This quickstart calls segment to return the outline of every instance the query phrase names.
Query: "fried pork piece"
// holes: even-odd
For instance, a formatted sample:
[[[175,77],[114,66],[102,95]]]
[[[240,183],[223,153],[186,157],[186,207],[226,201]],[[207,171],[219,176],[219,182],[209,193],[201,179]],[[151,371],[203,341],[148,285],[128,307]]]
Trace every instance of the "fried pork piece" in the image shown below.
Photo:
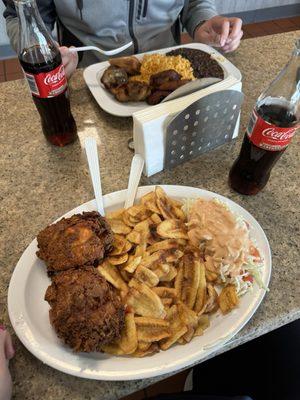
[[[147,101],[147,103],[150,105],[154,105],[158,104],[165,98],[170,94],[172,93],[172,91],[160,90],[155,90],[148,96]]]
[[[125,70],[121,68],[112,65],[106,69],[103,74],[101,78],[101,82],[102,82],[106,89],[110,90],[112,93],[117,88],[122,85],[128,82],[128,76]]]
[[[168,81],[161,84],[158,89],[154,89],[151,94],[147,97],[147,103],[150,105],[154,105],[158,104],[165,98],[175,90],[191,81],[188,79],[182,79],[180,80]]]
[[[152,86],[154,88],[158,88],[163,84],[172,81],[176,81],[180,80],[182,76],[172,69],[170,69],[151,75],[150,80],[150,86]]]
[[[166,82],[160,85],[158,89],[162,91],[166,90],[171,91],[173,91],[177,89],[182,86],[191,81],[190,79],[180,79],[182,80],[172,81]]]
[[[136,81],[129,81],[128,83],[116,89],[114,93],[117,100],[121,102],[136,101],[143,101],[150,95],[151,91],[150,87],[146,84],[142,82]]]
[[[49,272],[55,272],[79,267],[88,264],[98,263],[111,248],[113,238],[113,234],[109,225],[105,219],[97,211],[74,215],[69,218],[64,218],[56,223],[49,226],[39,233],[37,237],[39,250],[36,255],[41,259],[45,261]]]
[[[52,283],[48,288],[45,295],[45,300],[50,304],[51,308],[49,312],[50,321],[58,336],[68,345],[76,351],[89,352],[96,351],[100,351],[102,346],[111,342],[119,338],[124,325],[125,317],[124,308],[116,291],[93,267],[86,267],[82,269],[64,271],[56,275],[53,279]]]
[[[111,65],[116,66],[123,69],[130,75],[135,75],[139,73],[140,72],[141,64],[139,60],[134,56],[130,56],[126,57],[121,57],[110,59],[109,62]]]

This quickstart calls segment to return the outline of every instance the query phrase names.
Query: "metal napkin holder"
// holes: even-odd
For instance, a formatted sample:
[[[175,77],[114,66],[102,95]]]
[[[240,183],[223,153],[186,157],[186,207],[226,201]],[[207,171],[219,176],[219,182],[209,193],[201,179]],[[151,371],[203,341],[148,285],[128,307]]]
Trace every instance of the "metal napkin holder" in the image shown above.
[[[210,151],[232,140],[235,132],[235,128],[240,114],[241,105],[243,101],[244,96],[240,91],[234,90],[225,90],[212,93],[196,101],[179,113],[172,117],[166,127],[166,140],[164,168],[170,169],[196,157],[205,152]]]

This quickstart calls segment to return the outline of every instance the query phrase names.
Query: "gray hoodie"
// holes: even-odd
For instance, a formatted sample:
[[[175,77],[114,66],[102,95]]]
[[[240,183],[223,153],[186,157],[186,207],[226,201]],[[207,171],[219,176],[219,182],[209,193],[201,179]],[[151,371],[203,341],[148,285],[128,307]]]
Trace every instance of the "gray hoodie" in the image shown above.
[[[116,48],[132,40],[134,45],[121,54],[126,55],[148,51],[166,47],[173,46],[176,42],[172,28],[180,18],[182,25],[192,37],[196,27],[202,22],[209,19],[217,14],[213,0],[93,0],[37,0],[37,4],[43,19],[49,31],[53,30],[55,22],[59,19],[60,24],[85,45],[93,45],[107,50]],[[12,0],[3,0],[6,7],[5,13],[7,32],[12,46],[16,51],[18,40],[18,22]],[[83,64],[87,64],[105,59],[101,54],[90,52]]]

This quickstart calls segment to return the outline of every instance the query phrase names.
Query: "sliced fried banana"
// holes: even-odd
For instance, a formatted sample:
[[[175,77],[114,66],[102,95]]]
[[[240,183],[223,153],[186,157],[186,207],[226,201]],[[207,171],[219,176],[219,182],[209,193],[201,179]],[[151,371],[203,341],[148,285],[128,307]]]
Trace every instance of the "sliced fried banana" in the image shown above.
[[[200,275],[200,262],[196,259],[192,253],[188,253],[184,255],[182,262],[183,262],[184,269],[183,284],[181,294],[181,298],[184,303],[191,309],[193,309],[196,299],[198,289],[199,285]]]
[[[127,298],[127,304],[132,307],[135,313],[141,316],[149,317],[162,318],[165,316],[165,312],[164,307],[161,300],[158,295],[145,284],[140,282],[133,278],[129,283],[130,289]]]
[[[128,254],[126,253],[124,254],[113,256],[109,256],[108,259],[109,263],[113,265],[120,265],[126,263],[126,262],[128,259]]]
[[[169,198],[161,187],[156,187],[155,191],[156,199],[156,203],[158,208],[165,219],[176,219],[185,220],[185,215],[181,208],[181,206],[179,207],[175,205],[176,203]]]
[[[222,289],[218,299],[220,308],[223,314],[226,314],[237,306],[239,302],[239,298],[238,298],[235,286],[231,285],[229,285]]]
[[[149,269],[141,265],[139,265],[136,270],[134,276],[135,278],[141,282],[146,284],[147,286],[152,287],[157,286],[159,282],[159,279],[155,273]]]
[[[154,213],[159,214],[160,214],[160,211],[156,203],[156,197],[155,192],[152,192],[148,193],[141,198],[141,202],[146,208]]]
[[[114,236],[113,247],[112,251],[109,254],[109,256],[113,256],[120,255],[126,253],[131,250],[132,244],[128,241],[127,241],[125,237],[121,235],[115,234]]]
[[[146,317],[135,317],[135,321],[137,328],[137,336],[139,341],[148,342],[155,342],[170,336],[169,322],[162,319]]]
[[[123,295],[127,294],[128,290],[128,287],[126,283],[123,279],[119,271],[116,266],[112,265],[107,261],[104,261],[103,263],[99,265],[97,269],[102,276],[116,288],[121,291]]]
[[[164,339],[160,341],[160,347],[162,350],[166,350],[172,346],[180,338],[186,333],[188,329],[186,325],[184,325],[178,313],[177,305],[174,305],[168,309],[167,312],[166,320],[170,323],[170,328],[171,336],[168,338]]]
[[[122,234],[126,235],[130,233],[131,232],[131,228],[126,225],[123,221],[115,219],[110,220],[109,218],[108,220],[109,224],[114,234]]]
[[[199,283],[197,291],[196,300],[194,306],[194,310],[197,314],[198,313],[202,310],[205,304],[206,300],[206,284],[205,267],[203,263],[200,263],[199,270]]]
[[[167,219],[159,224],[157,227],[157,232],[162,238],[179,239],[188,239],[187,230],[185,223],[179,220],[173,219]]]
[[[141,263],[142,257],[143,256],[136,256],[130,255],[127,261],[124,265],[124,270],[130,273],[134,273],[136,269],[139,265]]]

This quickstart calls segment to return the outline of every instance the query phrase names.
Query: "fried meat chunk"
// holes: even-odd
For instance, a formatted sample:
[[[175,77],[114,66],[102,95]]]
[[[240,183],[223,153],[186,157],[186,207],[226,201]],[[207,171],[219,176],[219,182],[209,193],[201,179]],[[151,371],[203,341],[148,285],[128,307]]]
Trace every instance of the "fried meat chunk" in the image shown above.
[[[76,351],[86,352],[101,351],[101,346],[109,343],[119,338],[122,329],[124,325],[125,315],[125,311],[117,292],[93,267],[86,267],[81,269],[64,271],[56,275],[53,279],[52,283],[48,288],[45,295],[45,299],[51,306],[49,313],[51,323],[60,339],[66,344]]]
[[[110,59],[109,62],[112,65],[121,68],[125,70],[127,74],[131,75],[135,75],[139,73],[140,71],[141,66],[141,62],[134,56],[129,56],[127,57],[121,57]]]
[[[124,84],[128,82],[128,76],[125,70],[121,68],[112,65],[106,69],[103,74],[101,78],[101,81],[105,87],[107,89],[113,92],[113,90]]]
[[[47,266],[49,272],[56,272],[78,267],[89,264],[95,264],[100,262],[104,256],[111,248],[113,238],[113,234],[109,225],[105,219],[96,211],[73,215],[71,218],[64,218],[54,224],[47,227],[38,234],[37,239],[39,248],[37,255],[40,259],[44,260]]]
[[[114,93],[117,100],[121,102],[138,101],[143,101],[150,95],[151,91],[150,87],[146,84],[142,82],[136,81],[129,81],[127,84],[123,85],[117,89],[116,89]]]

